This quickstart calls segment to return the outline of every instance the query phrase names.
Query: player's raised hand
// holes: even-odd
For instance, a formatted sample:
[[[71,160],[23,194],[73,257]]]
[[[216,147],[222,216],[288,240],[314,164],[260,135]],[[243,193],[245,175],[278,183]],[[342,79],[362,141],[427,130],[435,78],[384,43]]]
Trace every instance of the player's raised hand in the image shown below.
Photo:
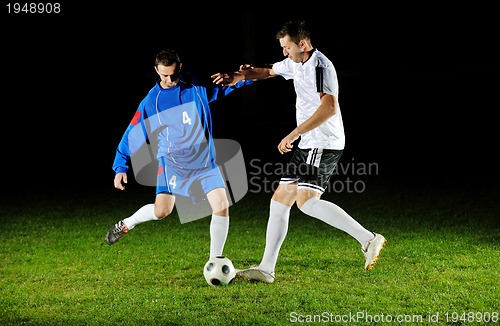
[[[124,186],[127,182],[127,174],[125,173],[118,173],[115,175],[114,182],[114,187],[117,189],[121,190],[125,190],[125,186]]]
[[[245,79],[244,75],[238,72],[231,73],[233,74],[219,73],[214,74],[210,77],[214,80],[212,82],[215,84],[219,84],[223,86],[234,86],[238,81],[243,80]]]
[[[224,85],[228,82],[229,78],[229,75],[227,74],[221,73],[217,73],[212,75],[211,74],[212,82],[215,84],[220,84]]]
[[[254,65],[250,64],[243,64],[241,65],[240,65],[239,69],[240,71],[244,70],[253,69],[254,67]]]

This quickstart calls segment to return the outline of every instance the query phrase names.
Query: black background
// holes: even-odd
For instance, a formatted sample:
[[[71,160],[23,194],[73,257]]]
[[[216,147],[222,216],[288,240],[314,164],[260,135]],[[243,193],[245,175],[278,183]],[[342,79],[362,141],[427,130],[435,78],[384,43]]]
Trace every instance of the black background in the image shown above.
[[[284,58],[274,34],[284,21],[290,19],[307,19],[313,26],[313,45],[329,57],[337,69],[340,87],[339,99],[343,115],[347,140],[343,160],[379,164],[381,177],[438,182],[452,180],[491,182],[497,179],[498,101],[499,78],[498,27],[493,8],[469,5],[438,8],[434,5],[366,6],[331,3],[304,9],[284,2],[267,7],[245,4],[228,6],[224,1],[201,7],[192,3],[173,6],[167,2],[135,5],[103,5],[62,2],[61,14],[13,14],[2,8],[0,37],[2,142],[1,170],[3,191],[14,188],[31,189],[111,187],[114,174],[111,168],[116,146],[139,103],[155,82],[154,57],[158,50],[165,47],[177,48],[186,69],[207,77],[214,72],[236,70],[241,63],[272,63]],[[275,77],[243,89],[212,105],[215,137],[240,141],[246,161],[255,158],[271,161],[287,160],[288,156],[280,156],[275,148],[281,139],[295,127],[293,83]]]

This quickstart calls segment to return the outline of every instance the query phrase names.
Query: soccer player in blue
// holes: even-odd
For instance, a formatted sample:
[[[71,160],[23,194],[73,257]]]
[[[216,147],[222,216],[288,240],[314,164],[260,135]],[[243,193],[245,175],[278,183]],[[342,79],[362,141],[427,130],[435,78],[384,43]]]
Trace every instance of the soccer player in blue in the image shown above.
[[[229,203],[226,192],[225,183],[215,159],[215,149],[211,126],[211,117],[209,103],[227,95],[236,89],[252,83],[251,81],[239,81],[233,86],[222,86],[211,83],[204,85],[197,83],[190,74],[182,73],[182,64],[177,51],[170,49],[164,49],[157,53],[154,67],[159,79],[140,104],[124,134],[117,148],[112,168],[115,172],[114,187],[123,191],[127,182],[127,173],[131,165],[144,159],[144,148],[154,149],[158,163],[158,169],[156,177],[156,202],[144,205],[133,214],[110,227],[106,235],[106,241],[111,246],[138,224],[149,221],[160,220],[169,215],[173,210],[176,199],[176,194],[188,197],[196,184],[201,188],[212,210],[210,229],[210,258],[222,255],[229,228]],[[231,80],[233,75],[219,73],[211,77],[222,77]]]

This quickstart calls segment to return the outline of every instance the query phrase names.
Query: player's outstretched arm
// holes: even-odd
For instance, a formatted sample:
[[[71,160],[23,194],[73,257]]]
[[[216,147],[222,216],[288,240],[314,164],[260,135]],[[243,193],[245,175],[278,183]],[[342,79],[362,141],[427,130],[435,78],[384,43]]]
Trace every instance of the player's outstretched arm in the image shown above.
[[[271,65],[263,65],[255,66],[251,64],[244,64],[240,66],[240,70],[235,72],[231,74],[217,73],[211,76],[214,84],[220,84],[224,86],[234,86],[237,82],[247,80],[255,81],[272,77],[277,76],[274,72]]]
[[[225,86],[233,86],[239,82],[239,81],[243,81],[245,80],[245,76],[239,72],[235,72],[231,74],[223,73],[218,73],[211,75],[212,81],[215,84]]]

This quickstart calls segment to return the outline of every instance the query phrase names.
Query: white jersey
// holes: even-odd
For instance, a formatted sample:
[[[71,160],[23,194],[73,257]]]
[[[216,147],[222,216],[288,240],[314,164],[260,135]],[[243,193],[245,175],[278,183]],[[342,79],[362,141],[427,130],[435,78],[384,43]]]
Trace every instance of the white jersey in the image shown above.
[[[336,71],[331,61],[316,48],[312,53],[311,57],[304,63],[296,63],[288,58],[274,64],[273,69],[275,73],[287,79],[293,79],[294,86],[296,94],[296,116],[297,126],[309,119],[320,105],[320,96],[317,83],[317,67],[321,68],[322,74],[318,73],[318,81],[322,88],[322,92],[333,95],[338,99],[339,86]],[[314,129],[306,133],[302,134],[298,147],[303,149],[314,148],[333,149],[340,150],[344,149],[345,143],[345,137],[343,123],[339,105],[336,114],[329,118],[326,122]]]

